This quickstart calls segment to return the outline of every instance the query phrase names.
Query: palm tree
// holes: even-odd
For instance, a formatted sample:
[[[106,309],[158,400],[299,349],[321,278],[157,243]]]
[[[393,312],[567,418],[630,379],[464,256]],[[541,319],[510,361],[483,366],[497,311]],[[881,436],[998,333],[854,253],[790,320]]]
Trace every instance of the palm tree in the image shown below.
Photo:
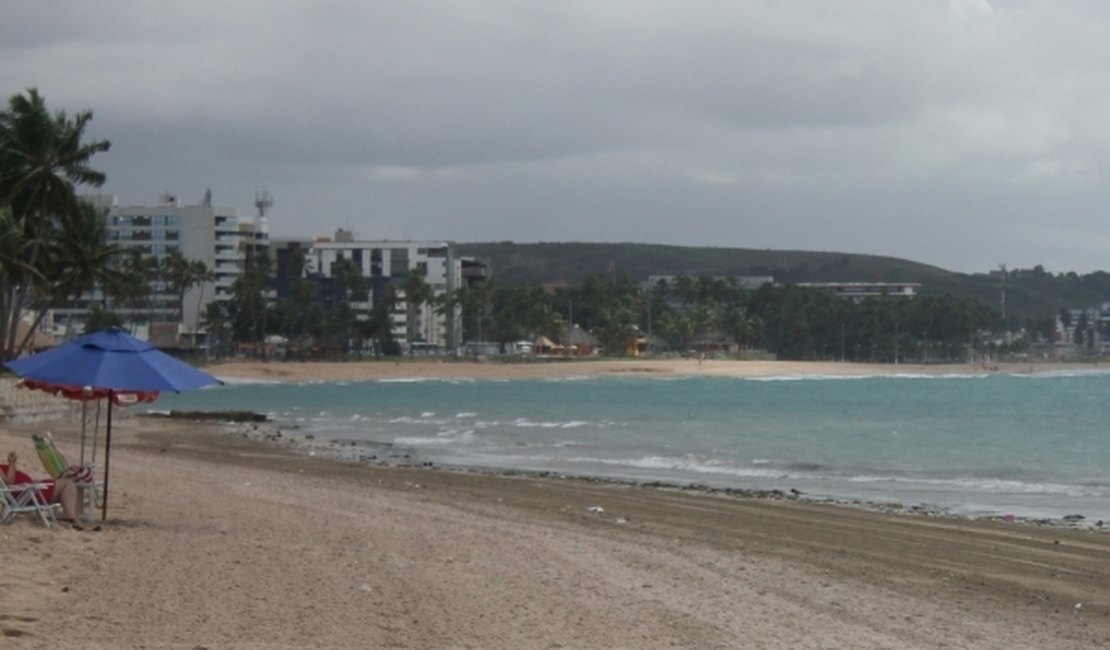
[[[45,279],[42,273],[27,263],[26,244],[20,224],[13,217],[10,207],[0,205],[0,282],[4,287],[12,286],[21,278]]]
[[[22,349],[30,342],[34,330],[50,308],[80,298],[82,294],[101,286],[107,286],[119,279],[119,273],[114,267],[114,261],[121,251],[119,247],[106,241],[105,232],[104,213],[89,203],[83,203],[61,236],[50,244],[47,255],[39,265],[46,277],[51,278],[52,283],[44,283],[39,295],[42,299],[36,303],[37,312],[34,326],[29,329],[17,349]]]
[[[75,185],[101,186],[106,175],[87,166],[92,156],[111,147],[107,140],[83,142],[84,131],[92,117],[92,111],[81,111],[71,119],[62,111],[51,114],[37,90],[31,87],[25,95],[14,95],[9,100],[9,110],[0,112],[0,205],[10,206],[12,218],[22,232],[24,264],[36,270],[43,250],[59,231],[72,227],[70,220],[81,211]],[[6,342],[5,354],[15,357],[21,350],[15,348],[16,327],[32,288],[33,277],[15,268],[6,268],[3,279],[6,284],[0,292],[0,342]]]
[[[233,322],[233,335],[237,343],[249,342],[261,351],[262,360],[267,361],[268,357],[265,345],[265,337],[269,333],[267,325],[268,294],[273,284],[273,263],[265,250],[248,260],[243,272],[232,285],[232,297],[228,304]]]
[[[375,296],[375,303],[371,310],[370,317],[365,326],[365,331],[368,338],[374,339],[374,345],[377,356],[400,354],[399,347],[393,336],[392,314],[395,310],[399,301],[398,290],[393,284],[386,285],[380,296]]]
[[[177,319],[180,323],[184,319],[185,295],[192,287],[199,285],[203,288],[203,283],[210,281],[212,275],[203,261],[186,259],[179,251],[172,251],[163,258],[161,263],[163,275],[167,285],[167,289],[175,296],[178,315]]]
[[[105,293],[115,308],[122,311],[132,327],[132,334],[145,309],[148,317],[152,311],[152,288],[149,278],[157,277],[159,271],[157,258],[144,256],[138,248],[125,248],[120,252],[118,264],[119,270],[104,286]]]
[[[115,313],[106,310],[97,304],[89,310],[84,323],[84,333],[87,334],[106,329],[110,327],[123,327],[122,319]]]
[[[474,286],[464,286],[456,290],[455,295],[449,309],[453,311],[456,306],[461,312],[461,318],[463,334],[462,338],[464,342],[471,341],[483,341],[483,329],[493,302],[494,285],[490,282]]]
[[[414,269],[409,272],[401,286],[407,308],[406,327],[406,335],[410,348],[410,357],[412,353],[412,344],[416,339],[419,333],[417,313],[419,307],[430,301],[433,296],[432,288],[427,283],[421,273]]]
[[[218,302],[212,302],[207,305],[201,324],[209,334],[208,350],[212,351],[214,347],[217,359],[222,358],[229,342],[227,334],[230,323],[225,306]],[[216,345],[211,345],[214,338]]]

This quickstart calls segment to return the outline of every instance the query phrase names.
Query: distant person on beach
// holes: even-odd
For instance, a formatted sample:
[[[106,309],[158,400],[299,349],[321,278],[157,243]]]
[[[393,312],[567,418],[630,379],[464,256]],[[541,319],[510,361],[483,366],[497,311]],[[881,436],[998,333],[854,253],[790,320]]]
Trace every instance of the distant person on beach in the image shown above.
[[[44,500],[48,503],[57,503],[62,506],[63,514],[62,521],[75,522],[82,513],[83,509],[83,500],[79,494],[80,489],[72,478],[64,477],[53,479],[34,480],[27,473],[17,470],[18,456],[15,451],[10,451],[7,457],[7,465],[0,464],[0,474],[7,485],[16,486],[23,484],[36,483],[46,486],[41,491]]]

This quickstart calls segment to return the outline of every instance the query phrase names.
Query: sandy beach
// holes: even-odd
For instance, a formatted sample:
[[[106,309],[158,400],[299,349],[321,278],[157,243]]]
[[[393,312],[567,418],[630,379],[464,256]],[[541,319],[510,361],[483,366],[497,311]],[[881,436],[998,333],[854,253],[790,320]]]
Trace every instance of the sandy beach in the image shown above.
[[[1110,535],[1101,532],[874,512],[846,507],[564,479],[347,464],[307,453],[282,439],[267,441],[248,425],[216,425],[133,416],[117,419],[113,441],[109,519],[98,527],[45,529],[26,516],[0,528],[9,560],[0,580],[0,646],[18,648],[306,648],[1089,648],[1110,646]],[[847,371],[873,375],[880,367],[749,362],[640,361],[531,364],[405,362],[314,364],[230,363],[208,368],[221,377],[297,380],[416,376],[518,377],[613,372],[764,372],[785,375]],[[34,461],[29,434],[44,427],[7,425],[0,433],[0,449],[12,448]],[[75,450],[78,424],[49,424],[64,451]]]
[[[445,360],[416,357],[392,360],[339,362],[286,362],[230,361],[213,363],[205,370],[220,377],[279,381],[346,380],[423,377],[507,379],[529,379],[616,374],[643,373],[676,376],[784,377],[837,376],[980,374],[989,372],[1030,373],[1057,371],[1095,371],[1103,368],[1091,363],[995,363],[986,368],[977,364],[882,364],[786,361],[742,361],[713,359],[700,362],[696,359],[626,359],[501,361]]]

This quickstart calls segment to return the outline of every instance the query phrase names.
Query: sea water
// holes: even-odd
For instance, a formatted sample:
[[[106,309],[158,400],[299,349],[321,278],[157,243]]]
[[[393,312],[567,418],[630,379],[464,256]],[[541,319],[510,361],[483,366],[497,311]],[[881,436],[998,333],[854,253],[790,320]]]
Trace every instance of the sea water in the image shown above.
[[[811,377],[765,379],[636,376],[575,378],[556,380],[390,380],[302,383],[240,383],[160,398],[154,409],[215,410],[246,409],[266,413],[278,424],[352,447],[388,445],[440,465],[550,471],[580,475],[737,488],[797,490],[810,497],[930,505],[961,514],[1056,518],[1074,514],[1110,520],[1110,374],[1097,372],[933,376]]]

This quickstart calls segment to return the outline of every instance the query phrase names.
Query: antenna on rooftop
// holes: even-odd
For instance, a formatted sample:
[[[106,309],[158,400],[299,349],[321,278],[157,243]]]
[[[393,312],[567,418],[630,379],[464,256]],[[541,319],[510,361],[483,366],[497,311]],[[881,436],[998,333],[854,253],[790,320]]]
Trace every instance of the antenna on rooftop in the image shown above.
[[[255,202],[259,217],[265,217],[266,211],[273,206],[273,201],[267,189],[261,189],[263,190],[256,191]]]
[[[202,205],[209,208],[212,207],[212,191],[210,187],[208,187],[205,192]]]

